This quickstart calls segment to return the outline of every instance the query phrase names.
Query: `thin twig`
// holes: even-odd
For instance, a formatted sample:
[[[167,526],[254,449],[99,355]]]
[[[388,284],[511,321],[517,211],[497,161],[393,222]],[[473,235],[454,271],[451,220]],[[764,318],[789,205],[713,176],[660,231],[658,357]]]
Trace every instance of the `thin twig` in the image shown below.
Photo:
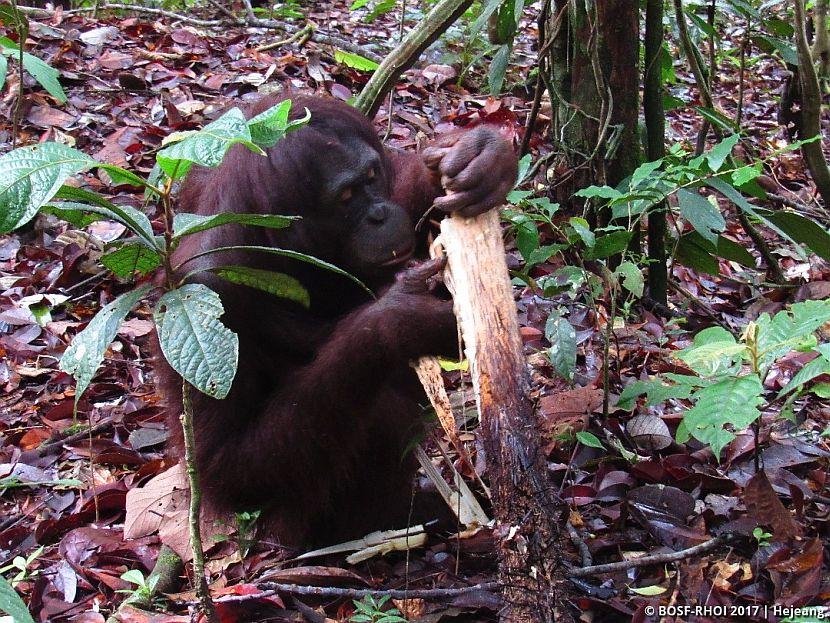
[[[74,443],[78,441],[85,440],[88,436],[98,434],[106,431],[112,428],[113,424],[111,420],[97,424],[90,429],[85,429],[79,432],[64,436],[35,448],[26,451],[21,455],[21,459],[40,458],[47,456],[62,449],[64,445]]]
[[[573,569],[567,573],[571,577],[586,577],[646,566],[662,564],[683,560],[708,553],[728,541],[728,535],[722,535],[708,541],[692,547],[678,551],[646,556],[630,560]]]

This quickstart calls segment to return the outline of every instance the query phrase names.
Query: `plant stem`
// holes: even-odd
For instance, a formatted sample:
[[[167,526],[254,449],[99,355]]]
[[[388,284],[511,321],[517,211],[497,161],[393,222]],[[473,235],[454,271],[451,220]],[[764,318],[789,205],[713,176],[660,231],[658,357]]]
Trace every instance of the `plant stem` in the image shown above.
[[[201,533],[200,515],[201,505],[201,491],[195,456],[195,439],[192,421],[192,404],[190,395],[191,385],[183,379],[182,384],[182,413],[180,417],[184,438],[185,458],[186,471],[190,490],[190,501],[188,518],[189,522],[191,547],[193,554],[193,570],[195,587],[201,610],[208,623],[219,623],[214,604],[211,598],[205,574],[204,554]]]
[[[744,37],[741,45],[741,49],[739,65],[739,86],[737,102],[737,108],[735,120],[736,126],[740,127],[742,121],[745,85],[746,52],[750,44],[751,24],[751,20],[747,16],[745,27]]]

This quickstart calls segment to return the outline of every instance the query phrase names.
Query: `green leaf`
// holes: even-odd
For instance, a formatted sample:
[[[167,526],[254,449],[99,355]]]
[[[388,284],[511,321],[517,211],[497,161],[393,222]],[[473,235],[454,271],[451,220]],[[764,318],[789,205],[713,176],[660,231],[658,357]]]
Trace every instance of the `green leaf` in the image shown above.
[[[760,176],[762,172],[761,169],[761,163],[759,162],[753,165],[748,165],[731,172],[732,184],[738,187],[740,187],[746,184]]]
[[[659,160],[643,163],[632,173],[630,181],[630,188],[633,189],[637,187],[640,183],[650,177],[653,172],[660,168],[663,163],[663,159],[657,159]]]
[[[360,55],[338,49],[336,49],[334,53],[335,61],[360,71],[365,71],[374,72],[379,66],[379,64]]]
[[[25,70],[51,95],[61,103],[65,103],[68,99],[58,80],[60,74],[58,70],[52,67],[37,57],[25,52],[23,54],[23,65]],[[19,54],[19,46],[11,40],[6,37],[0,37],[0,52],[5,55],[17,58]]]
[[[607,258],[622,252],[627,248],[628,244],[634,232],[626,230],[617,230],[606,234],[597,238],[594,246],[586,251],[585,256],[586,259],[600,259]]]
[[[576,433],[577,441],[583,445],[600,449],[605,449],[601,442],[594,434],[585,431],[581,431]]]
[[[594,234],[590,229],[588,222],[584,219],[580,217],[573,217],[569,219],[569,223],[579,237],[590,250],[596,243],[596,238]]]
[[[625,261],[620,264],[615,272],[618,275],[622,276],[622,286],[637,297],[642,297],[644,290],[644,280],[642,272],[637,265],[630,261]]]
[[[817,377],[826,374],[830,374],[830,362],[823,357],[819,356],[806,364],[795,374],[787,385],[781,389],[776,398],[779,399]]]
[[[711,255],[707,249],[713,245],[701,237],[699,238],[705,245],[701,244],[689,235],[683,235],[679,240],[676,246],[675,253],[675,260],[682,264],[691,268],[698,272],[716,275],[719,273],[719,264],[716,258]]]
[[[79,151],[55,142],[48,142],[16,149],[0,157],[0,233],[6,233],[21,226],[33,218],[40,208],[51,199],[69,177],[97,165],[93,159]]]
[[[8,68],[8,64],[5,56],[0,55],[0,91],[4,86]]]
[[[658,585],[653,585],[651,586],[636,588],[629,587],[629,590],[634,593],[643,596],[655,596],[663,594],[668,590],[666,588]]]
[[[546,321],[545,330],[545,337],[552,344],[548,351],[548,356],[555,370],[565,379],[572,380],[576,364],[576,353],[577,347],[575,330],[568,320],[560,316],[558,312],[552,312]]]
[[[174,238],[178,238],[230,223],[271,228],[285,228],[301,217],[293,216],[250,214],[223,213],[212,215],[200,215],[188,213],[179,213],[174,216],[173,228]]]
[[[686,219],[703,238],[714,244],[717,242],[718,234],[724,230],[726,226],[725,220],[717,207],[696,192],[684,189],[680,189],[677,194],[678,202],[681,215]]]
[[[703,388],[691,396],[696,405],[685,413],[681,426],[678,430],[677,437],[678,442],[685,443],[689,435],[702,442],[710,445],[716,457],[719,457],[722,449],[736,437],[732,432],[723,428],[730,425],[735,431],[742,431],[754,422],[760,415],[758,408],[764,401],[761,395],[763,387],[757,374],[737,377],[730,377]]]
[[[788,235],[794,242],[805,244],[814,253],[826,261],[830,261],[830,233],[815,221],[793,212],[783,211],[763,211],[762,213],[766,221],[773,224]]]
[[[683,235],[682,239],[701,248],[704,251],[730,261],[733,261],[749,268],[756,268],[755,258],[748,252],[746,248],[729,239],[718,235],[716,245],[705,239],[696,230]]]
[[[693,340],[693,345],[675,354],[700,376],[709,377],[727,373],[734,370],[736,363],[736,356],[744,353],[747,348],[745,344],[737,343],[733,335],[721,327],[710,327],[698,333]]]
[[[530,217],[524,214],[519,214],[512,219],[516,228],[516,236],[515,240],[517,248],[525,261],[528,262],[533,252],[539,248],[540,240],[537,225]]]
[[[308,292],[297,279],[283,273],[241,266],[225,266],[218,268],[210,269],[213,273],[230,282],[244,285],[264,291],[279,297],[293,301],[307,308],[310,306],[310,297]]]
[[[253,142],[260,147],[267,148],[271,147],[284,137],[288,132],[307,124],[311,117],[310,111],[305,108],[305,116],[289,122],[289,115],[292,104],[291,100],[285,100],[248,120],[248,124]]]
[[[162,352],[169,363],[185,380],[204,393],[215,398],[224,398],[230,390],[236,372],[238,359],[238,336],[224,326],[218,318],[225,312],[218,294],[201,284],[187,284],[182,287],[164,294],[159,301],[154,316],[157,327],[158,337]]]
[[[371,290],[356,277],[344,270],[330,263],[312,256],[292,250],[273,247],[250,245],[233,245],[235,246],[221,247],[208,250],[198,255],[201,256],[230,251],[250,251],[268,253],[291,258],[311,264],[347,278],[360,286],[363,290],[372,295]]]
[[[799,66],[799,61],[797,52],[793,46],[787,41],[781,38],[758,34],[751,37],[752,41],[763,51],[769,53],[774,51],[779,53],[783,61],[787,64],[795,66]]]
[[[101,163],[98,168],[106,171],[114,185],[128,185],[143,188],[147,187],[147,181],[134,173],[116,165]]]
[[[160,249],[148,217],[143,213],[128,205],[117,205],[105,199],[96,193],[80,188],[64,185],[55,194],[55,199],[68,199],[71,203],[67,206],[70,211],[76,211],[83,210],[100,215],[107,219],[118,222],[126,226],[130,231],[141,239],[151,248]],[[52,203],[49,209],[61,211],[65,204]],[[66,216],[73,219],[75,215],[71,212]]]
[[[158,268],[161,264],[161,255],[153,249],[149,249],[144,243],[137,242],[131,243],[127,242],[115,250],[101,257],[101,263],[119,277],[128,277],[137,271],[140,275],[144,275]]]
[[[497,97],[501,92],[505,77],[512,49],[510,45],[505,44],[499,47],[491,62],[488,74],[488,84],[491,95]]]
[[[619,198],[623,196],[621,192],[609,186],[591,186],[579,190],[574,193],[576,196],[588,198],[600,198],[612,200]]]
[[[4,612],[11,616],[14,623],[35,623],[25,603],[10,584],[0,575],[0,611]]]
[[[768,314],[762,314],[756,322],[758,329],[758,347],[762,368],[766,368],[779,358],[787,353],[814,333],[817,329],[830,320],[830,299],[822,301],[809,300],[792,305],[790,310],[777,313],[771,320]]]
[[[131,569],[123,573],[120,577],[120,579],[140,587],[145,585],[145,580],[144,576],[140,570],[135,569]]]
[[[711,170],[715,172],[719,171],[725,161],[731,153],[734,147],[741,138],[737,133],[726,137],[721,142],[717,144],[709,151],[704,154]]]
[[[60,369],[73,376],[76,381],[75,400],[76,404],[96,373],[104,357],[106,350],[115,338],[120,325],[128,313],[150,290],[150,286],[145,284],[119,297],[101,309],[88,324],[86,328],[76,335],[62,356],[59,365]]]
[[[351,4],[350,8],[350,12],[363,7],[367,5],[368,4],[370,0],[356,0]]]
[[[179,134],[168,137],[178,141],[168,145],[157,154],[156,159],[163,171],[174,180],[184,176],[193,164],[209,167],[216,167],[221,163],[230,147],[236,144],[243,144],[256,153],[265,154],[252,141],[251,132],[242,111],[237,108],[233,108],[199,131]]]

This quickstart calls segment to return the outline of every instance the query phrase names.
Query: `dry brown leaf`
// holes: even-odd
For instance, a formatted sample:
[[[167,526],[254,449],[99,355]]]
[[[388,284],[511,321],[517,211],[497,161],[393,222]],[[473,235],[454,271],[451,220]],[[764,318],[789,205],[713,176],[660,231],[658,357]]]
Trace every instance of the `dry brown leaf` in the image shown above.
[[[788,540],[795,537],[800,537],[803,533],[801,528],[790,513],[784,506],[773,489],[764,470],[760,470],[750,479],[744,490],[744,502],[751,517],[760,525],[771,526],[777,540]]]

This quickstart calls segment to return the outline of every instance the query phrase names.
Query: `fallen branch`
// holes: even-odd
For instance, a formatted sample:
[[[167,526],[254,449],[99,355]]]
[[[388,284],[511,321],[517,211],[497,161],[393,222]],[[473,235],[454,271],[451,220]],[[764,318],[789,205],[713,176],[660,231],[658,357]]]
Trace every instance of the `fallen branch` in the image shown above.
[[[477,591],[484,591],[491,592],[499,589],[498,583],[490,582],[463,587],[442,589],[417,589],[403,590],[397,589],[383,590],[314,586],[277,583],[269,583],[260,585],[264,590],[258,594],[248,595],[231,595],[214,599],[215,603],[237,603],[272,596],[280,592],[308,596],[331,597],[340,597],[354,599],[361,599],[369,595],[376,597],[388,596],[392,599],[411,599],[444,600]],[[195,602],[185,602],[189,605],[195,605]]]
[[[722,535],[708,541],[689,548],[678,551],[646,556],[630,560],[572,569],[568,574],[572,578],[586,577],[646,566],[662,564],[679,561],[708,553],[723,544],[729,539],[729,535]]]

